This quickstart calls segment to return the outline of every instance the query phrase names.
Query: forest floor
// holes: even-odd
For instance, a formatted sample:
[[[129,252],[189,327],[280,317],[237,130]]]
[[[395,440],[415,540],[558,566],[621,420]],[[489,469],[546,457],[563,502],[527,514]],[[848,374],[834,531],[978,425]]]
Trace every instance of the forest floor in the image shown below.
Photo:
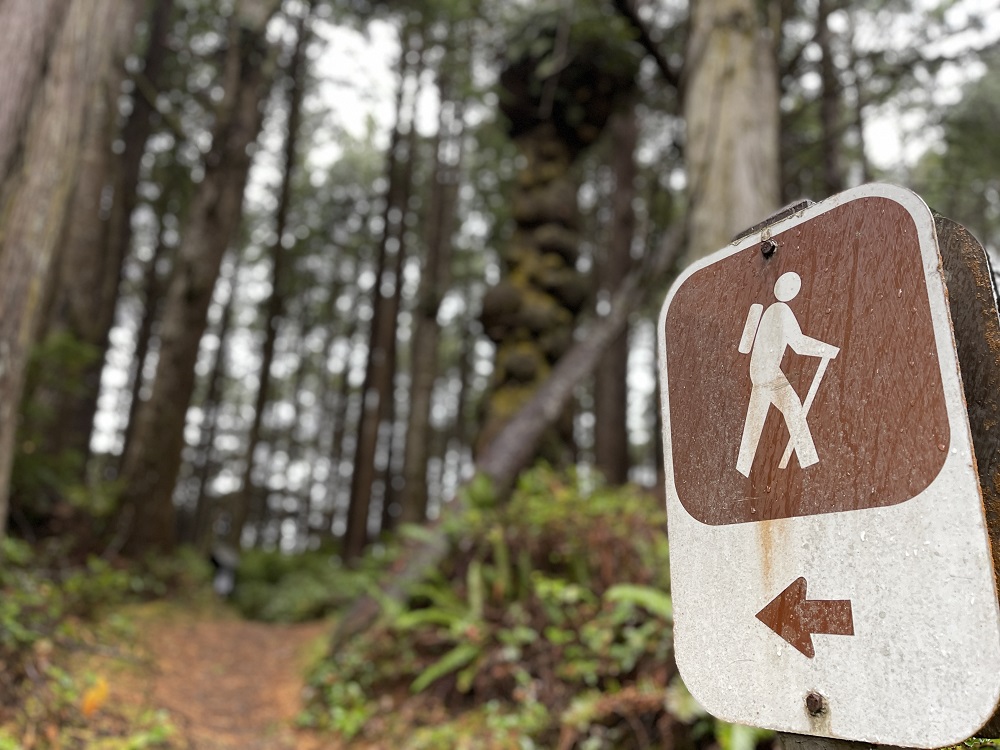
[[[295,718],[301,709],[305,670],[311,658],[321,653],[332,626],[327,621],[294,625],[248,622],[218,605],[184,608],[173,605],[152,604],[125,613],[133,635],[133,656],[123,661],[88,662],[90,671],[105,670],[110,690],[106,705],[111,709],[133,708],[128,714],[164,710],[172,729],[167,745],[176,750],[307,750],[331,747],[329,736],[322,739],[294,727]]]

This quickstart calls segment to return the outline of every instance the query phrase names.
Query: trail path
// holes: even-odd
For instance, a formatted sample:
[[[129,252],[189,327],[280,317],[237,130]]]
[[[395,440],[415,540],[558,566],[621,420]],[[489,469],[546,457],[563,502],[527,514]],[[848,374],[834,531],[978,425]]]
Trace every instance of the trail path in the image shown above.
[[[150,703],[168,710],[183,739],[179,746],[197,750],[307,750],[318,747],[316,740],[291,728],[296,715],[300,712],[304,669],[309,652],[329,630],[329,624],[273,625],[230,619],[180,617],[146,622],[138,636],[152,663],[146,693]]]

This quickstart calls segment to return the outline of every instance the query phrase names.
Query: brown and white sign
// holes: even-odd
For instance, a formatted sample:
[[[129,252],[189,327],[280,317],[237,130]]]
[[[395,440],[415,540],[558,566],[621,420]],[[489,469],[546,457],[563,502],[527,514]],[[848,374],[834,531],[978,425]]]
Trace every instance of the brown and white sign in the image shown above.
[[[727,720],[785,731],[915,747],[937,747],[963,740],[990,718],[1000,698],[1000,621],[990,548],[932,216],[925,204],[910,191],[886,185],[869,185],[843,193],[756,233],[686,269],[668,294],[660,320],[661,383],[677,663],[689,688],[710,712]]]

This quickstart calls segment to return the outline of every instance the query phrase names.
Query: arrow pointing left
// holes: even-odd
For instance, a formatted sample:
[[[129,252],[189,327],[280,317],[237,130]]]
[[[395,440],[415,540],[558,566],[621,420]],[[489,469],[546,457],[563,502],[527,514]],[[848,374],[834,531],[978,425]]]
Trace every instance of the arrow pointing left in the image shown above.
[[[850,600],[806,600],[807,584],[805,577],[799,577],[756,614],[756,618],[808,658],[814,658],[815,651],[812,641],[812,634],[845,635],[854,636],[852,604]]]

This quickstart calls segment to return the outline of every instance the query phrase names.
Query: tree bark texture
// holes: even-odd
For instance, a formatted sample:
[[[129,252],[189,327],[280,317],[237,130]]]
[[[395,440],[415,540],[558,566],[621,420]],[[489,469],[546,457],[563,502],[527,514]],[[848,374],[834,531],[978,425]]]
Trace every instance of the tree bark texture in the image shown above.
[[[604,356],[610,343],[622,333],[632,312],[640,306],[645,297],[643,290],[649,289],[651,280],[661,277],[676,259],[679,233],[676,229],[665,238],[661,248],[651,262],[633,270],[614,291],[609,314],[595,322],[570,348],[531,397],[490,444],[476,462],[476,469],[490,478],[502,496],[511,490],[518,475],[530,465],[543,432],[557,420],[571,402],[575,386],[591,374]]]
[[[635,215],[633,207],[637,170],[634,155],[638,140],[638,124],[633,106],[614,115],[609,127],[612,138],[611,166],[614,177],[610,231],[599,268],[599,285],[602,292],[609,295],[624,281],[631,265],[631,248],[635,233]],[[596,466],[611,484],[624,484],[627,480],[630,463],[627,418],[628,324],[609,346],[606,354],[595,370],[594,393],[595,426],[594,431],[594,457]]]
[[[779,207],[779,108],[777,70],[773,40],[760,14],[761,4],[753,0],[693,0],[687,58],[688,71],[683,106],[686,128],[686,154],[690,209],[689,246],[685,259],[689,262],[724,247],[738,231],[758,223]]]
[[[62,231],[60,251],[40,338],[62,333],[90,349],[91,358],[67,387],[47,389],[30,395],[49,405],[48,412],[58,415],[60,429],[46,429],[47,441],[43,449],[52,455],[71,450],[85,459],[89,453],[89,442],[100,389],[101,375],[115,311],[122,268],[131,235],[131,213],[135,205],[139,166],[149,127],[149,107],[137,100],[125,128],[119,133],[118,99],[126,73],[124,62],[134,45],[135,27],[143,13],[144,3],[139,0],[116,2],[117,12],[105,16],[111,46],[84,122],[85,142],[80,175]],[[151,28],[145,72],[154,75],[162,64],[164,40],[171,1],[156,3],[150,22]],[[120,157],[113,152],[113,143],[120,134],[126,146]]]
[[[84,149],[86,117],[94,98],[104,95],[102,75],[107,75],[114,60],[115,19],[125,11],[122,0],[59,2],[47,0],[0,3],[0,101],[5,102],[0,113],[0,276],[5,284],[0,310],[0,533],[6,526],[8,490],[25,367],[40,318],[60,234],[76,184]]]
[[[494,369],[482,427],[477,443],[480,451],[489,445],[505,424],[525,404],[571,344],[575,319],[589,298],[589,280],[575,269],[579,248],[578,180],[572,167],[577,151],[562,138],[556,125],[547,121],[514,139],[523,158],[512,203],[516,227],[513,238],[503,252],[504,278],[484,295],[481,317],[485,332],[497,345]],[[561,464],[568,425],[564,423],[548,439],[541,452],[551,461]]]
[[[617,102],[632,90],[638,63],[629,53],[603,38],[577,36],[569,17],[542,18],[521,33],[531,38],[516,40],[525,47],[507,62],[499,80],[504,90],[500,105],[508,120],[508,131],[522,157],[512,200],[512,215],[516,225],[512,240],[502,251],[504,278],[484,295],[481,317],[486,335],[497,344],[494,368],[476,451],[483,452],[507,422],[528,401],[562,355],[571,347],[575,319],[588,300],[591,281],[575,269],[579,253],[578,181],[572,165],[580,153],[600,136]],[[541,447],[541,455],[554,463],[563,463],[571,452],[572,421],[564,416],[561,426],[551,432]],[[554,74],[545,60],[560,62]]]
[[[136,188],[143,151],[149,133],[152,105],[142,96],[134,97],[132,112],[120,134],[125,148],[119,157],[112,152],[112,144],[118,134],[118,97],[125,74],[124,59],[133,47],[135,26],[145,5],[139,0],[124,0],[120,12],[107,19],[114,43],[107,73],[103,74],[104,83],[94,98],[86,122],[87,135],[80,179],[73,197],[72,208],[63,227],[60,256],[40,338],[57,333],[65,333],[92,349],[93,359],[68,387],[38,392],[35,396],[51,406],[51,412],[59,415],[59,430],[50,430],[47,451],[54,453],[71,450],[86,458],[101,384],[101,375],[118,297],[118,286],[131,238],[131,216],[136,204]],[[142,76],[155,81],[163,64],[165,38],[173,0],[155,2],[150,21],[150,37]]]
[[[243,194],[251,160],[251,150],[261,126],[263,100],[268,87],[269,51],[264,34],[267,21],[279,3],[259,1],[240,4],[232,17],[228,48],[223,65],[223,96],[216,113],[211,150],[205,155],[203,178],[193,198],[181,235],[182,239],[164,300],[158,365],[150,397],[137,408],[134,437],[123,460],[122,529],[126,539],[125,552],[133,556],[152,551],[170,551],[176,542],[175,515],[172,496],[181,460],[186,412],[194,389],[196,359],[222,257],[237,231],[242,214]]]

